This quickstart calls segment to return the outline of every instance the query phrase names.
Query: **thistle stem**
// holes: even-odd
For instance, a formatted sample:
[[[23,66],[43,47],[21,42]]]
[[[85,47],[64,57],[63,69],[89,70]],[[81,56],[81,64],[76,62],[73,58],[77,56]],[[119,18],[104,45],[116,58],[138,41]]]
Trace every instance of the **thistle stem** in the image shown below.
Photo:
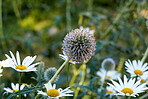
[[[147,48],[141,61],[144,62],[148,55],[148,48]]]
[[[19,72],[19,99],[21,99],[21,95],[20,93],[21,89],[20,91],[21,81],[21,72]]]
[[[68,80],[69,74],[69,64],[66,65],[68,65],[67,74],[67,88],[69,84]]]
[[[79,81],[79,85],[82,85],[84,81],[85,77],[86,65],[86,64],[81,65],[84,67],[82,67],[83,69],[83,73],[80,83]],[[75,92],[74,99],[76,99],[76,97],[77,97],[80,90],[80,88],[78,86]]]
[[[78,75],[81,71],[82,69],[82,65],[77,71],[75,67],[76,66],[71,66],[73,67],[72,71],[73,69],[73,74],[74,74],[70,82],[69,86],[72,87],[73,86],[76,79]]]
[[[52,84],[54,81],[60,73],[64,68],[69,61],[69,59],[65,60],[65,61],[58,70],[55,74],[50,81]]]

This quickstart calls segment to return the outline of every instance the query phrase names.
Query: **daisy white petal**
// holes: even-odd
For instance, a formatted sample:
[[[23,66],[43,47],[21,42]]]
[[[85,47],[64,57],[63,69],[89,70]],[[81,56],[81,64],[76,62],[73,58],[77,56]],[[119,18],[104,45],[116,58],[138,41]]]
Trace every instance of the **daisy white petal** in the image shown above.
[[[4,88],[5,91],[9,93],[13,93],[13,91],[9,88]]]

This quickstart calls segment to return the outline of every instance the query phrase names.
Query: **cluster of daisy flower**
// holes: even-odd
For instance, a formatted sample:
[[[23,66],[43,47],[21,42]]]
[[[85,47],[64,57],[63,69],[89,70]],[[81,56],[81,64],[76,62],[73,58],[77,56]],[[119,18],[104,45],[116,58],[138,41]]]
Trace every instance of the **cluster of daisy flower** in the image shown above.
[[[96,44],[94,36],[93,36],[95,31],[93,30],[89,30],[89,28],[84,29],[81,25],[80,29],[76,29],[71,32],[68,34],[66,36],[63,41],[63,47],[62,47],[64,55],[60,54],[59,56],[65,61],[58,70],[54,67],[48,68],[44,73],[44,81],[48,83],[43,84],[45,85],[39,90],[37,90],[37,95],[43,95],[50,99],[59,99],[59,97],[66,96],[73,96],[73,91],[68,87],[65,89],[61,89],[63,88],[56,89],[56,84],[53,84],[53,87],[52,84],[52,83],[57,81],[59,78],[59,74],[62,70],[67,62],[69,62],[73,64],[80,63],[82,63],[89,60],[94,53]],[[20,55],[18,51],[16,53],[16,57],[10,50],[10,55],[6,54],[5,55],[7,59],[2,61],[0,61],[0,76],[2,76],[3,69],[6,67],[10,67],[17,71],[19,74],[19,81],[16,85],[13,83],[11,83],[11,87],[13,88],[4,88],[5,91],[4,94],[8,93],[15,94],[15,96],[19,97],[19,99],[21,98],[21,95],[27,96],[27,91],[26,93],[22,93],[23,91],[27,89],[28,85],[26,84],[21,84],[21,73],[30,72],[34,71],[32,72],[38,71],[38,70],[37,66],[40,65],[40,62],[34,63],[34,62],[37,57],[38,56],[29,56],[25,57],[23,61],[21,63]],[[45,90],[46,88],[46,92]]]
[[[2,76],[2,74],[1,74],[3,70],[2,67],[10,67],[14,69],[18,72],[20,73],[25,72],[37,71],[37,67],[36,66],[40,64],[39,62],[32,64],[35,60],[37,56],[31,57],[32,56],[27,56],[21,63],[20,58],[20,56],[18,50],[16,53],[16,59],[14,55],[10,50],[10,56],[6,54],[7,59],[0,62],[0,76]],[[57,91],[55,88],[56,85],[54,83],[53,88],[50,81],[50,80],[48,76],[50,75],[51,76],[50,74],[54,74],[52,76],[54,75],[57,70],[55,69],[57,68],[50,68],[45,71],[45,75],[44,75],[47,82],[48,80],[48,83],[46,84],[44,84],[47,90],[47,92],[38,91],[38,94],[41,94],[47,96],[51,98],[56,98],[58,99],[59,97],[66,96],[72,96],[74,95],[70,94],[74,92],[69,89],[71,87],[69,87],[65,89],[64,90],[60,88]],[[4,88],[5,91],[7,91],[3,94],[7,93],[11,93],[18,92],[19,90],[19,86],[21,91],[22,90],[23,90],[25,86],[25,84],[19,85],[18,82],[15,86],[14,83],[11,83],[12,90],[11,88]],[[26,96],[26,94],[23,95]],[[16,96],[19,97],[19,95]]]
[[[107,81],[107,85],[105,89],[106,89],[106,95],[109,95],[110,97],[110,98],[115,95],[128,97],[129,96],[135,97],[139,95],[139,93],[146,92],[146,91],[148,88],[147,86],[148,82],[148,64],[146,63],[143,64],[143,62],[139,60],[137,62],[136,60],[130,61],[131,60],[125,61],[125,66],[126,72],[127,72],[131,75],[129,76],[123,75],[123,80],[122,82],[121,74],[116,71],[117,70],[112,70],[111,68],[113,68],[116,66],[112,64],[116,63],[110,58],[107,59],[105,59],[102,64],[103,64],[103,66],[102,67],[97,73],[98,77],[99,75],[102,83],[103,82],[104,84],[105,80],[110,80],[108,81]],[[105,69],[103,67],[107,67],[108,66],[110,69]],[[104,65],[104,64],[108,64],[106,65]],[[99,89],[98,89],[99,91],[101,90]],[[110,61],[110,65],[109,63]]]

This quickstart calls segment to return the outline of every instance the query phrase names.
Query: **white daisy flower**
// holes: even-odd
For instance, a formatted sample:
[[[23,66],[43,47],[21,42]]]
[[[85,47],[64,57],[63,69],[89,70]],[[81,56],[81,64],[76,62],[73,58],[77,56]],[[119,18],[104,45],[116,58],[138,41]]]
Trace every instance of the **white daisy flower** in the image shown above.
[[[106,86],[106,94],[109,95],[114,95],[112,94],[116,93],[114,89],[112,87],[108,86]]]
[[[113,84],[108,83],[108,85],[109,85],[114,89],[118,92],[117,93],[113,95],[117,95],[130,96],[136,97],[137,94],[138,96],[138,93],[146,92],[144,91],[148,89],[145,85],[146,85],[146,83],[140,84],[140,80],[136,82],[135,81],[135,77],[133,80],[132,78],[128,81],[126,76],[124,74],[124,82],[122,82],[121,78],[118,77],[119,83],[115,82],[116,81],[111,80]]]
[[[41,63],[38,63],[40,62],[32,64],[33,62],[36,58],[36,56],[32,57],[31,56],[27,56],[23,61],[21,64],[19,52],[17,50],[16,55],[16,59],[15,57],[11,51],[10,50],[11,57],[9,57],[6,53],[5,57],[6,56],[8,60],[9,58],[10,63],[9,61],[9,66],[16,70],[16,71],[20,72],[24,72],[37,71],[37,68],[35,66]]]
[[[101,68],[100,71],[97,72],[97,75],[101,77],[101,79],[102,83],[105,79],[107,80],[118,79],[116,78],[121,76],[121,74],[117,72],[119,71],[114,70],[106,71],[105,69]]]
[[[70,94],[74,92],[69,89],[70,87],[67,88],[63,90],[61,88],[57,89],[54,88],[56,88],[56,84],[55,84],[52,86],[50,82],[50,81],[46,84],[44,84],[46,88],[47,92],[39,91],[38,90],[38,94],[42,94],[43,95],[48,96],[49,99],[59,99],[59,97],[66,96],[72,96],[74,95]]]
[[[2,70],[1,60],[0,62],[0,77],[2,76],[3,68]]]
[[[110,95],[109,96],[109,99],[112,99],[113,96],[116,92],[112,87],[108,86],[106,86],[106,96]]]
[[[4,93],[13,93],[19,91],[19,86],[18,82],[15,86],[14,83],[11,83],[11,85],[12,89],[8,88],[4,88],[4,89],[6,92]],[[23,83],[20,87],[20,91],[21,89],[22,91],[25,86]],[[17,97],[19,96],[18,94]]]
[[[90,30],[89,27],[85,28],[82,27],[84,26],[80,26],[80,29],[83,30],[84,29],[92,35],[94,35],[95,31],[96,30]]]
[[[60,54],[59,55],[62,59],[66,61],[67,59],[68,61],[68,58],[64,51],[63,52],[64,55]],[[69,60],[70,63],[75,64],[77,63],[75,62],[74,62],[71,60]]]
[[[2,67],[11,67],[10,64],[11,61],[8,59],[1,61],[0,63]]]
[[[139,60],[138,61],[134,60],[132,62],[129,60],[125,62],[126,67],[125,67],[127,72],[131,74],[132,77],[137,76],[141,76],[147,74],[148,73],[147,69],[148,71],[148,67],[147,63],[142,64],[144,63],[143,62]]]
[[[141,83],[147,83],[148,86],[148,73],[146,74],[139,77],[138,76],[138,81],[139,79]]]

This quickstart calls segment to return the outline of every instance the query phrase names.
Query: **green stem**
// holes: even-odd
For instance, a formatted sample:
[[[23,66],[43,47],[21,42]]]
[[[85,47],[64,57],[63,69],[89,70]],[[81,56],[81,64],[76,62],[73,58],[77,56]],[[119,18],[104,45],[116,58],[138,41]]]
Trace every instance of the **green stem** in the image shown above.
[[[80,83],[79,81],[79,85],[82,85],[84,81],[85,77],[86,65],[86,64],[81,65],[83,66],[83,73]],[[80,88],[78,86],[77,88],[74,95],[74,99],[76,99],[77,96],[80,90]]]
[[[77,71],[75,67],[76,66],[71,66],[73,67],[72,71],[73,69],[73,74],[74,74],[70,82],[69,86],[72,87],[73,86],[76,79],[78,75],[81,71],[82,70],[82,66],[80,66],[80,67]]]
[[[124,13],[127,8],[134,0],[129,0],[131,1],[127,2],[121,11],[117,16],[113,22],[114,23],[110,25],[104,33],[101,38],[102,39],[103,39],[108,35],[113,32],[110,31],[113,29],[113,28],[118,22],[121,17]]]
[[[13,9],[15,14],[19,21],[21,19],[21,15],[19,11],[18,4],[17,6],[17,1],[15,0],[11,1],[13,2]]]
[[[101,91],[102,91],[105,81],[107,75],[107,71],[106,71],[104,80],[103,81],[101,85],[101,89],[100,87]]]
[[[21,81],[21,72],[19,72],[19,99],[21,99],[21,95],[20,93],[21,89],[20,91]]]
[[[65,60],[65,61],[58,70],[55,74],[50,81],[52,84],[54,81],[60,73],[64,68],[69,61],[69,59]]]
[[[66,0],[66,4],[67,2],[66,7],[66,28],[68,32],[71,30],[71,15],[70,11],[71,5],[71,0]]]
[[[92,11],[93,4],[93,0],[88,0],[88,11]]]
[[[125,99],[128,99],[128,96],[125,96]]]
[[[3,26],[2,13],[2,0],[0,0],[0,43],[1,51],[4,52],[5,50],[5,46],[6,46],[4,38],[5,38],[4,35],[3,30]]]
[[[69,64],[66,65],[68,65],[67,72],[67,84],[66,84],[68,88],[69,83],[68,83],[69,71]]]
[[[147,48],[143,57],[141,61],[144,62],[148,55],[148,48]]]

